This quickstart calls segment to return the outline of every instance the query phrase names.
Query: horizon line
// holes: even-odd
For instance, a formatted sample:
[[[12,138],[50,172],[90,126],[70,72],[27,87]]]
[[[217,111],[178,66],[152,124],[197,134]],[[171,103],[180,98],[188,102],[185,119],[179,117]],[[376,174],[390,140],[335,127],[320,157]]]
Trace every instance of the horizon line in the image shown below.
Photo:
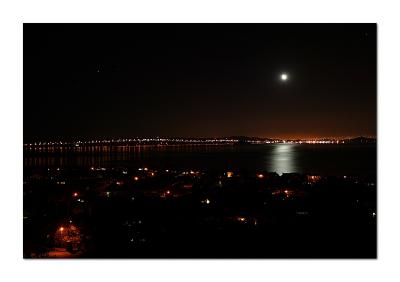
[[[237,135],[233,136],[229,136],[209,137],[198,137],[188,136],[190,137],[176,136],[169,137],[163,136],[146,136],[124,137],[83,137],[71,138],[65,137],[55,138],[51,138],[35,139],[39,142],[44,140],[57,142],[53,140],[64,141],[76,142],[83,141],[113,141],[111,142],[126,141],[124,142],[134,139],[213,139],[242,138],[254,138],[261,139],[280,140],[285,141],[308,140],[342,140],[360,138],[364,138],[377,139],[377,136],[369,135],[342,136],[338,137],[326,136],[328,137],[293,137],[289,138],[275,137],[262,137],[254,136]],[[36,142],[31,139],[31,142]]]

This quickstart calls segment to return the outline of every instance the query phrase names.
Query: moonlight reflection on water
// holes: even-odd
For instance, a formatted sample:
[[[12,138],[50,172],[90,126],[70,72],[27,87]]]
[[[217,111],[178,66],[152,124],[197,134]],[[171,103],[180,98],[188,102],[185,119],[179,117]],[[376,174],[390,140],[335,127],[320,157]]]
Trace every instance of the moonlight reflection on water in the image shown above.
[[[295,147],[299,145],[295,144],[278,144],[274,145],[270,156],[266,156],[266,171],[274,171],[279,174],[286,173],[297,172],[297,159]]]

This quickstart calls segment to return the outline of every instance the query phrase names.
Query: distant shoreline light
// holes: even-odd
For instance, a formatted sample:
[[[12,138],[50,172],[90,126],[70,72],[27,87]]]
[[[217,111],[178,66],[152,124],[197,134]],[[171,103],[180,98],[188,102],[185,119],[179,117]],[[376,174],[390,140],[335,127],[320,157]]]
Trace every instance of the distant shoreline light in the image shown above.
[[[138,145],[165,145],[188,144],[267,144],[275,144],[279,143],[284,144],[341,144],[354,142],[359,143],[376,143],[376,138],[372,137],[362,137],[334,139],[335,138],[305,139],[294,139],[296,140],[286,139],[258,138],[255,137],[251,138],[247,137],[239,138],[158,138],[141,138],[119,139],[90,140],[82,141],[45,141],[26,143],[23,145],[26,147],[42,147],[57,146],[61,145],[79,147],[87,145],[94,145],[105,144],[109,145],[114,144],[126,144],[128,143]]]

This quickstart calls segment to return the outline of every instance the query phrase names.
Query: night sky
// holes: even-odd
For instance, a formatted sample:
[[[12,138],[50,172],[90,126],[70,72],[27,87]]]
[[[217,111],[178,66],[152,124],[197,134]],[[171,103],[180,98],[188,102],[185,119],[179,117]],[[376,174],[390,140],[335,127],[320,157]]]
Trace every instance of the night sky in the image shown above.
[[[24,93],[23,97],[24,141],[93,138],[176,136],[190,137],[251,136],[278,138],[309,138],[359,136],[376,136],[376,24],[370,24],[64,24],[24,24]],[[281,81],[281,73],[288,73],[288,80]]]

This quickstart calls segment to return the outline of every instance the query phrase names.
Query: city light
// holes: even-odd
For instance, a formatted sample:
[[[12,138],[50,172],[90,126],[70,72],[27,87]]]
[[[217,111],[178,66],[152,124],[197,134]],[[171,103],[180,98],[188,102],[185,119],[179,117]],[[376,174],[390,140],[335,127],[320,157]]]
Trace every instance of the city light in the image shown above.
[[[346,138],[323,138],[319,139],[315,138],[291,139],[268,139],[258,138],[257,140],[249,139],[242,140],[229,138],[145,138],[129,139],[107,140],[94,140],[82,142],[83,141],[59,142],[42,142],[28,143],[24,144],[26,150],[47,149],[50,145],[64,147],[72,146],[85,147],[87,143],[90,146],[94,144],[105,145],[122,145],[126,146],[131,145],[144,145],[148,144],[155,145],[167,145],[190,144],[211,144],[215,145],[222,144],[234,144],[240,141],[250,144],[318,144],[343,144],[357,138],[353,137],[348,137]],[[376,143],[376,139],[368,137],[361,141],[364,143]],[[286,74],[281,74],[281,80],[285,82],[285,81],[289,80],[289,76]],[[139,168],[139,170],[147,170],[147,168]],[[92,166],[90,169],[95,170]]]

